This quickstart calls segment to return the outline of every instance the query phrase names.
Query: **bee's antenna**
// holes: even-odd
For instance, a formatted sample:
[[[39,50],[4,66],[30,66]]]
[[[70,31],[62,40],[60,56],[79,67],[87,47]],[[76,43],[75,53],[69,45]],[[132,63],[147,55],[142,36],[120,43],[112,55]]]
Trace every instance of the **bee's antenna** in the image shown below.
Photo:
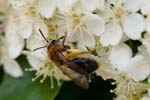
[[[49,42],[43,34],[41,30],[39,28],[39,31],[46,42],[49,43]]]
[[[44,48],[49,47],[47,46],[41,46],[43,47],[39,47],[33,50],[34,51]]]

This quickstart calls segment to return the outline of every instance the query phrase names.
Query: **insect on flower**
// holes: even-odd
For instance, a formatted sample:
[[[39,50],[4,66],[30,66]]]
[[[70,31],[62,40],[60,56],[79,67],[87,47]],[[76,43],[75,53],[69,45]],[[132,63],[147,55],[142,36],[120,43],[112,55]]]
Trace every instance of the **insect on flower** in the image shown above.
[[[59,67],[62,72],[70,78],[79,86],[86,89],[89,87],[88,80],[90,76],[90,74],[98,68],[98,64],[96,60],[94,59],[82,57],[77,57],[77,56],[82,54],[89,53],[88,51],[84,51],[76,49],[71,49],[70,46],[64,44],[66,39],[67,34],[67,30],[65,33],[65,35],[55,40],[48,41],[43,34],[40,29],[39,30],[41,34],[48,44],[48,45],[34,49],[34,51],[42,48],[46,48],[47,46],[47,51],[50,62],[56,66]]]

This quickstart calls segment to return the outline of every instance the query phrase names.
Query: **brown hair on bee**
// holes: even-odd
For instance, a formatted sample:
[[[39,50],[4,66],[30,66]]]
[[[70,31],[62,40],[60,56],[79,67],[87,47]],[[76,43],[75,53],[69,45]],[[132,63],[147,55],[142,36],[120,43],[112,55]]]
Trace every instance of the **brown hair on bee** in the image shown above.
[[[71,51],[71,52],[74,55],[73,53],[70,48],[70,46],[66,45],[64,45],[65,40],[67,35],[67,32],[65,32],[65,35],[61,37],[56,40],[51,40],[50,42],[46,39],[41,31],[42,30],[39,30],[44,39],[48,42],[48,45],[46,46],[41,47],[34,49],[34,51],[38,49],[47,47],[47,51],[50,62],[60,68],[61,71],[70,78],[79,86],[83,88],[87,89],[89,86],[88,82],[89,74],[96,70],[98,67],[98,62],[97,64],[96,60],[88,58],[84,58],[76,57],[72,59],[69,58],[64,55],[67,54],[66,52]],[[86,52],[88,51],[84,52],[80,50],[78,51],[80,52],[76,52],[76,56],[81,54],[84,53],[88,53]],[[61,39],[62,41],[62,42],[60,41]],[[64,51],[65,53],[63,53]]]

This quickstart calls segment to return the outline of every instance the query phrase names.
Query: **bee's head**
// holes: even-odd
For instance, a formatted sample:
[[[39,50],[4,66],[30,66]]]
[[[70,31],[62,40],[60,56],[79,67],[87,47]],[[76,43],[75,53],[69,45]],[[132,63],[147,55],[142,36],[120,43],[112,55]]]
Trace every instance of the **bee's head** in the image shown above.
[[[56,40],[51,40],[48,45],[47,48],[48,49],[53,46],[56,45],[54,46],[58,45],[56,46],[61,46],[63,44],[58,40],[60,39]]]
[[[65,38],[67,36],[63,36],[59,38],[56,40],[54,40],[48,41],[45,37],[40,29],[39,30],[39,31],[44,39],[48,44],[48,45],[40,47],[37,48],[32,51],[35,51],[42,48],[46,48],[47,46],[47,50],[48,49],[53,46],[55,45],[56,46],[60,46],[60,47],[64,44]],[[63,40],[61,43],[60,40]]]

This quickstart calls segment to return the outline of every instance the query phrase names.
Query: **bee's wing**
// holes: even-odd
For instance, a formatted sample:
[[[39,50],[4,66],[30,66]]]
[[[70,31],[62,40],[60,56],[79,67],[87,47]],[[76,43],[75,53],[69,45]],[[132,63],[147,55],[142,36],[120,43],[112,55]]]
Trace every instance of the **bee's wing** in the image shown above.
[[[67,58],[75,58],[80,55],[87,53],[91,53],[89,51],[85,51],[77,49],[69,49],[65,51],[64,50],[63,55]]]
[[[81,67],[79,68],[81,68],[88,73],[92,73],[93,72],[98,68],[98,64],[96,60],[94,59],[89,58],[79,57],[80,58],[75,58],[71,60],[72,62],[79,66]]]
[[[88,89],[89,86],[87,76],[84,74],[82,74],[72,69],[66,65],[61,66],[60,68],[63,72],[63,73],[73,80],[77,85],[85,89]]]

